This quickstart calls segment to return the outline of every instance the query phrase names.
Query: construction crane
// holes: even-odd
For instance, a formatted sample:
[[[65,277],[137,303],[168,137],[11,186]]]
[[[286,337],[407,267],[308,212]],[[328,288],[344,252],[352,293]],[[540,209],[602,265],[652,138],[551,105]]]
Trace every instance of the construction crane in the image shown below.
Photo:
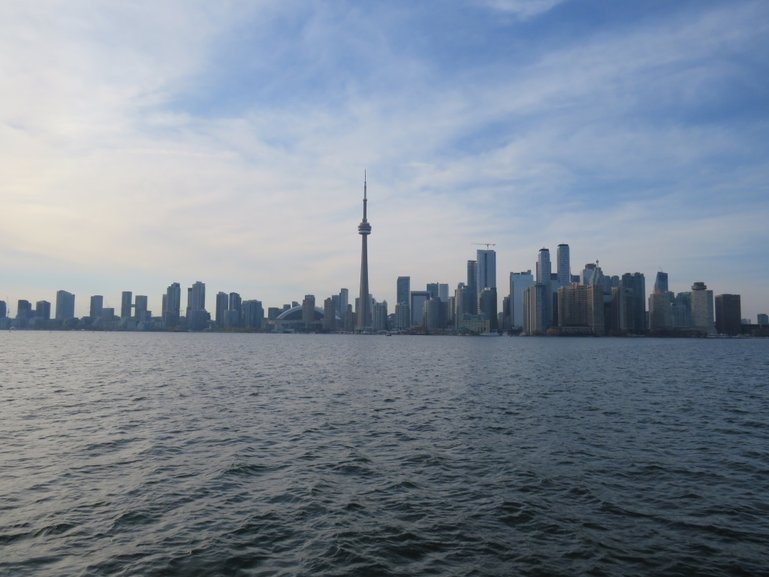
[[[486,246],[486,249],[489,250],[491,246],[492,247],[494,247],[497,245],[494,243],[472,243],[473,245],[482,246]]]

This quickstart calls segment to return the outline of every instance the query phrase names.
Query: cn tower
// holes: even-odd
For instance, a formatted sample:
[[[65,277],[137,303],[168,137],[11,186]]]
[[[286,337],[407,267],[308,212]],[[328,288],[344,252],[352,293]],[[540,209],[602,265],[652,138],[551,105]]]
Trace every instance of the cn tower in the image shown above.
[[[364,172],[363,218],[358,227],[358,232],[362,238],[361,266],[360,281],[360,292],[356,320],[356,331],[363,332],[368,328],[370,313],[370,305],[368,279],[367,242],[367,237],[371,232],[371,226],[367,220],[367,183],[366,172]]]

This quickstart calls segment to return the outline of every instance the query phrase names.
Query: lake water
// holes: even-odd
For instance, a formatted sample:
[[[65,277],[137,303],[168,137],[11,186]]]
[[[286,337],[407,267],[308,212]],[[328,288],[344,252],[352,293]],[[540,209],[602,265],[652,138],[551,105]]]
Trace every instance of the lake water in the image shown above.
[[[495,338],[25,332],[0,333],[0,576],[105,575],[364,575],[769,575],[769,340],[678,340],[590,338]]]

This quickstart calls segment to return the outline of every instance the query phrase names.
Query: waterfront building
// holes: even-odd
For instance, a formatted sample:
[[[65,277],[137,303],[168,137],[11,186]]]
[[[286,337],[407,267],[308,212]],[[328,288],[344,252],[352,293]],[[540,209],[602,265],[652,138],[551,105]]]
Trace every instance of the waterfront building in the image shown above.
[[[562,334],[589,334],[600,336],[604,334],[604,313],[603,290],[600,285],[584,285],[573,283],[567,286],[559,288],[557,300],[558,310],[558,326]]]
[[[489,331],[497,331],[498,329],[497,300],[498,302],[496,287],[484,287],[481,291],[479,298],[479,313],[489,321]]]
[[[557,262],[557,269],[558,287],[565,287],[571,284],[570,259],[570,252],[569,245],[561,243],[557,247],[557,252],[556,256]]]
[[[135,295],[135,303],[134,307],[135,319],[137,323],[143,323],[149,321],[148,301],[148,297],[145,295]]]
[[[643,274],[637,272],[632,274],[628,273],[622,275],[621,284],[621,294],[620,327],[620,331],[635,334],[640,334],[646,331],[645,288],[645,278]]]
[[[262,304],[259,300],[252,299],[242,301],[242,317],[243,327],[247,329],[253,329],[260,330],[263,326],[264,312]]]
[[[424,322],[424,310],[425,304],[430,298],[430,294],[426,291],[412,291],[410,297],[411,325],[412,327],[423,326]]]
[[[346,312],[349,301],[349,290],[346,288],[341,288],[339,293],[337,297],[337,316],[341,319],[343,319]]]
[[[121,319],[127,319],[131,318],[132,314],[132,310],[133,296],[132,291],[123,291],[121,294]]]
[[[530,335],[535,335],[544,334],[551,325],[547,316],[549,308],[552,307],[552,298],[549,284],[538,282],[524,290],[523,298],[524,314],[523,333]]]
[[[759,313],[757,316],[757,324],[762,327],[767,326],[769,326],[769,316],[765,313]]]
[[[496,277],[496,252],[492,249],[480,249],[476,251],[476,259],[477,281],[475,287],[479,298],[482,291],[487,288],[497,288]]]
[[[410,305],[401,303],[396,305],[395,310],[395,330],[405,330],[410,328],[411,324]]]
[[[408,305],[410,297],[410,276],[398,276],[396,283],[396,306],[404,304]]]
[[[1,300],[0,301],[0,319],[6,318],[7,316],[7,305],[5,301]]]
[[[308,293],[303,299],[301,308],[302,312],[302,322],[304,325],[305,330],[312,330],[317,329],[316,323],[315,296]]]
[[[677,329],[687,329],[692,327],[691,306],[691,293],[687,292],[677,293],[671,307],[673,327]]]
[[[716,331],[720,334],[734,336],[740,334],[741,330],[741,299],[740,295],[732,294],[722,294],[715,297],[715,321]]]
[[[535,302],[538,308],[533,314],[539,315],[540,311],[542,316],[535,325],[537,332],[543,332],[553,325],[554,316],[552,290],[552,270],[549,249],[545,248],[541,248],[538,254],[535,279],[536,283],[542,285],[545,289],[536,289],[539,291],[545,290],[542,294],[536,294],[531,302]]]
[[[210,315],[205,308],[205,284],[200,281],[196,281],[192,286],[188,288],[187,295],[187,326],[188,330],[197,331],[203,330],[207,328],[210,319]]]
[[[93,295],[90,299],[89,315],[92,321],[101,318],[103,307],[103,295]]]
[[[34,318],[39,320],[46,321],[50,320],[51,316],[51,303],[46,300],[41,300],[36,302],[34,314]]]
[[[510,287],[509,297],[510,319],[511,328],[523,328],[523,323],[524,310],[523,303],[523,294],[526,289],[534,284],[534,278],[530,270],[523,272],[511,272],[509,281]]]
[[[221,328],[225,326],[225,318],[228,310],[229,296],[224,292],[220,291],[216,294],[215,303],[215,310],[214,321],[217,327]]]
[[[356,311],[356,327],[357,331],[362,332],[370,327],[370,297],[368,280],[367,238],[371,233],[372,228],[367,219],[367,181],[365,171],[364,174],[363,218],[358,227],[358,232],[361,237],[361,258],[360,281],[360,288],[358,302],[358,308]]]
[[[468,300],[468,306],[464,309],[466,314],[476,315],[478,310],[478,268],[477,261],[473,260],[467,260],[467,270],[466,297]]]
[[[56,294],[56,302],[55,317],[57,321],[66,321],[74,318],[75,302],[75,295],[64,290],[59,290]]]
[[[670,292],[661,292],[657,291],[657,282],[655,282],[655,292],[649,295],[648,301],[649,305],[649,331],[666,331],[672,329],[674,325],[673,318],[673,309],[674,295]]]
[[[668,273],[660,271],[658,271],[656,275],[654,287],[654,293],[666,293],[669,291],[668,284]]]
[[[163,326],[167,329],[174,328],[179,324],[181,305],[181,288],[179,282],[175,282],[167,287],[167,290],[163,298],[162,316],[163,322]]]
[[[324,300],[324,316],[322,324],[323,331],[332,332],[336,331],[337,326],[336,321],[337,312],[335,300],[332,296]]]
[[[715,334],[714,315],[714,307],[713,292],[707,288],[704,282],[696,282],[692,285],[691,296],[691,323],[693,327],[704,332],[709,335]]]
[[[386,331],[387,329],[388,310],[387,301],[383,301],[381,302],[374,302],[372,306],[372,327],[374,331]]]
[[[425,312],[424,316],[425,322],[424,320],[425,330],[432,332],[444,329],[442,310],[442,304],[440,300],[437,296],[433,296],[425,302],[424,308]]]
[[[17,311],[14,325],[16,328],[23,329],[28,327],[29,322],[33,315],[33,310],[30,301],[23,299],[19,299],[17,302]]]

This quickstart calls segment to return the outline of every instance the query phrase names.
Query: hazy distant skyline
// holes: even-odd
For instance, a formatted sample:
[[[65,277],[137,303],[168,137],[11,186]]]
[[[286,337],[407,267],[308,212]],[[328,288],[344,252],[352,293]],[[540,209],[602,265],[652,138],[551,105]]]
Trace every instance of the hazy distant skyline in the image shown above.
[[[413,290],[431,281],[457,286],[480,243],[496,243],[499,298],[507,292],[508,272],[534,269],[538,248],[570,244],[573,274],[598,258],[605,274],[645,273],[648,292],[658,269],[670,273],[670,290],[681,292],[700,280],[716,293],[741,293],[743,318],[769,311],[769,6],[761,1],[602,2],[587,0],[486,0],[369,3],[268,1],[207,3],[171,2],[96,3],[70,2],[0,3],[0,74],[3,80],[0,132],[0,297],[15,312],[17,299],[54,301],[58,288],[76,293],[77,315],[87,314],[89,296],[102,293],[106,306],[118,307],[121,290],[148,295],[152,314],[159,315],[161,295],[170,283],[206,282],[209,311],[216,291],[234,291],[272,307],[314,293],[320,300],[346,287],[354,294],[359,283],[361,202],[364,169],[368,170],[370,291],[394,307],[396,276],[411,275]]]

